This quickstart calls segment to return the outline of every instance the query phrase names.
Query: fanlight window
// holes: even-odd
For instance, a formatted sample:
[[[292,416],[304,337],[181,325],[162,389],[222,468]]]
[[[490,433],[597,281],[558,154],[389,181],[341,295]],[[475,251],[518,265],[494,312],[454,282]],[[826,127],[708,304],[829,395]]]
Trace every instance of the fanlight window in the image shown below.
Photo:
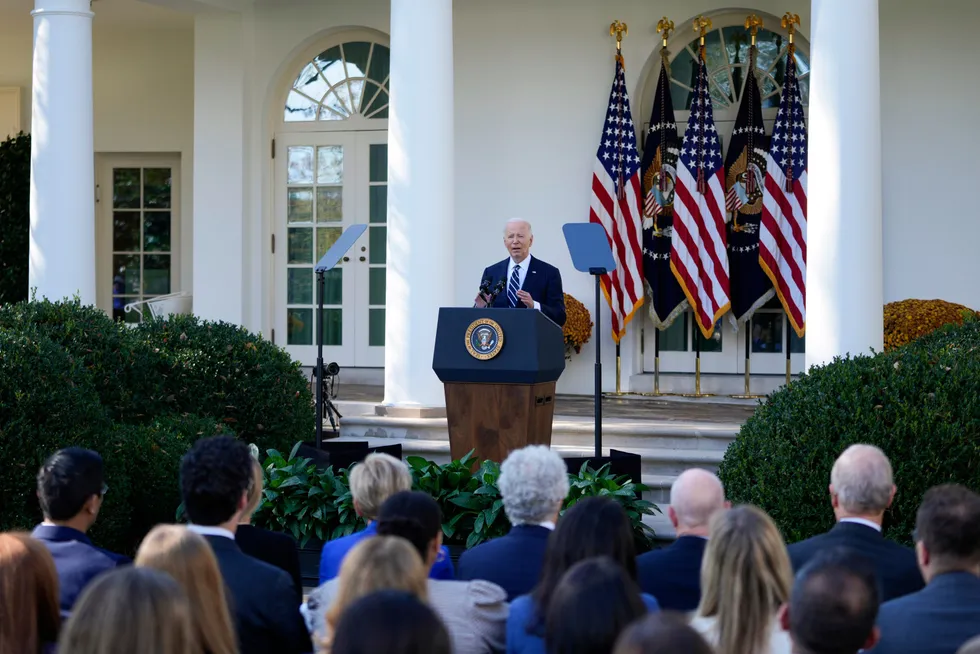
[[[328,49],[306,64],[295,80],[287,97],[283,116],[286,122],[339,121],[358,115],[371,119],[388,119],[390,49],[377,43],[356,41],[344,43]]]
[[[749,65],[750,37],[743,25],[723,27],[706,34],[705,51],[712,100],[716,109],[738,108]],[[788,42],[786,36],[760,28],[757,37],[756,71],[760,85],[763,108],[778,107],[785,69]],[[696,64],[700,42],[696,37],[680,51],[670,65],[674,110],[690,110],[696,73]],[[808,106],[809,79],[810,65],[807,57],[797,50],[795,57],[803,104]]]

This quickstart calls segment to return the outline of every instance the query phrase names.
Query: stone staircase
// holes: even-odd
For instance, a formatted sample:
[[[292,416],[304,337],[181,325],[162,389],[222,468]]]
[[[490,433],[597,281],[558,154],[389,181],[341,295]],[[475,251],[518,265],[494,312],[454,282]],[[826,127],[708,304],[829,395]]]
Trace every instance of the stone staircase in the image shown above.
[[[673,529],[666,515],[670,487],[677,475],[692,466],[716,471],[728,446],[736,436],[741,425],[738,421],[619,418],[604,416],[602,433],[603,453],[615,449],[640,454],[642,462],[642,482],[651,489],[644,494],[644,498],[657,504],[663,512],[647,520],[660,538],[673,538]],[[418,455],[439,463],[448,462],[450,457],[447,422],[445,418],[402,418],[375,415],[376,402],[335,402],[343,417],[340,422],[340,440],[366,440],[373,446],[397,443],[402,444],[403,456]],[[590,456],[594,451],[594,423],[591,417],[556,416],[553,423],[552,448],[564,456]]]

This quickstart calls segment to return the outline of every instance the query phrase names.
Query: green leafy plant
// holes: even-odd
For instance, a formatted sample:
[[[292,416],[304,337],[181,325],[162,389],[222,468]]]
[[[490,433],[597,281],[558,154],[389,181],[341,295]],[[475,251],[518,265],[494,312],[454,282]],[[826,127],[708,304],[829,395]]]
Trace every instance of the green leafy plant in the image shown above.
[[[253,519],[256,525],[269,529],[290,533],[303,547],[313,538],[323,542],[347,535],[366,525],[353,509],[346,469],[336,474],[331,466],[321,470],[308,458],[299,458],[295,455],[302,442],[296,444],[287,458],[273,448],[268,451],[268,457],[263,464],[264,476],[263,499]]]
[[[866,443],[880,447],[890,459],[898,491],[884,524],[887,537],[909,544],[916,513],[925,490],[937,484],[955,482],[980,489],[980,321],[971,317],[961,325],[949,325],[888,352],[842,359],[812,369],[807,374],[772,395],[743,426],[720,465],[720,476],[732,501],[754,503],[770,513],[789,543],[826,531],[835,522],[827,490],[831,468],[838,455],[851,444]]]
[[[643,516],[659,513],[660,509],[654,503],[642,499],[642,491],[649,489],[641,483],[635,483],[626,475],[613,476],[609,462],[596,470],[592,469],[586,462],[581,467],[577,475],[570,475],[570,491],[562,510],[562,514],[581,499],[592,496],[607,496],[623,505],[633,527],[634,535],[638,551],[647,551],[653,546],[654,530],[642,521]]]
[[[26,300],[28,296],[29,258],[29,209],[31,136],[22,132],[0,143],[0,305]]]

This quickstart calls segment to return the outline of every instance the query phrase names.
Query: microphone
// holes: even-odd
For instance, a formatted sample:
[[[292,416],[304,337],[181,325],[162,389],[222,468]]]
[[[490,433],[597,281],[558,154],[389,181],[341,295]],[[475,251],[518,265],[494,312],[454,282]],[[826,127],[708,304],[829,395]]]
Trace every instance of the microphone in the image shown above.
[[[479,291],[479,295],[486,299],[490,298],[487,302],[487,307],[491,307],[493,303],[493,299],[491,296],[491,283],[488,278],[484,278],[480,284]],[[478,306],[476,303],[473,304],[474,308]]]

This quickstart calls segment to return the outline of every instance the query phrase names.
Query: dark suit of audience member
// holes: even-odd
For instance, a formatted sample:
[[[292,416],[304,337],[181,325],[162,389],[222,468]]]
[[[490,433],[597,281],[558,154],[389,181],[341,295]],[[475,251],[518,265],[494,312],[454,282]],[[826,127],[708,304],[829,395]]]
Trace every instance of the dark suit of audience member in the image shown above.
[[[881,633],[880,641],[873,654],[955,654],[959,648],[980,633],[980,515],[980,496],[961,485],[947,484],[932,488],[925,494],[916,519],[917,553],[927,584],[923,590],[886,603],[880,609],[877,622]]]
[[[507,535],[486,542],[464,552],[459,559],[457,578],[464,581],[481,579],[493,582],[506,590],[508,602],[518,596],[529,593],[535,586],[539,578],[551,529],[545,526],[520,524],[513,527]]]
[[[924,583],[916,562],[915,553],[910,549],[887,539],[877,530],[870,526],[853,522],[849,522],[844,519],[827,532],[789,546],[788,550],[794,571],[798,571],[817,554],[827,549],[843,547],[862,555],[874,563],[883,602],[922,590]]]
[[[76,600],[91,581],[102,573],[131,562],[128,558],[97,547],[82,532],[72,528],[46,524],[40,524],[33,530],[32,536],[43,543],[51,553],[59,577],[60,600],[61,612],[66,613],[71,611]]]
[[[296,541],[289,534],[279,533],[246,524],[240,524],[237,528],[235,534],[235,540],[242,552],[248,555],[282,570],[290,576],[298,598],[302,601],[303,590],[298,550]]]
[[[44,516],[44,522],[34,529],[32,536],[43,543],[51,553],[59,578],[61,612],[66,614],[71,611],[76,600],[88,584],[97,576],[120,565],[131,562],[128,558],[97,547],[85,535],[96,520],[108,488],[104,480],[104,465],[101,456],[93,451],[75,447],[60,450],[49,457],[42,465],[37,476],[37,493]]]
[[[650,551],[637,557],[637,569],[639,585],[642,591],[656,598],[662,610],[672,610],[682,612],[695,611],[701,599],[700,572],[707,539],[699,536],[679,536],[676,541],[666,548]]]
[[[252,482],[253,468],[252,458],[246,445],[234,437],[220,436],[198,440],[182,459],[180,475],[181,493],[187,515],[191,522],[188,528],[206,537],[213,550],[227,588],[231,613],[235,622],[241,654],[263,654],[270,651],[279,654],[298,654],[312,651],[313,647],[300,610],[301,598],[297,596],[292,578],[281,569],[245,554],[235,540],[235,532],[248,506],[247,490]]]

